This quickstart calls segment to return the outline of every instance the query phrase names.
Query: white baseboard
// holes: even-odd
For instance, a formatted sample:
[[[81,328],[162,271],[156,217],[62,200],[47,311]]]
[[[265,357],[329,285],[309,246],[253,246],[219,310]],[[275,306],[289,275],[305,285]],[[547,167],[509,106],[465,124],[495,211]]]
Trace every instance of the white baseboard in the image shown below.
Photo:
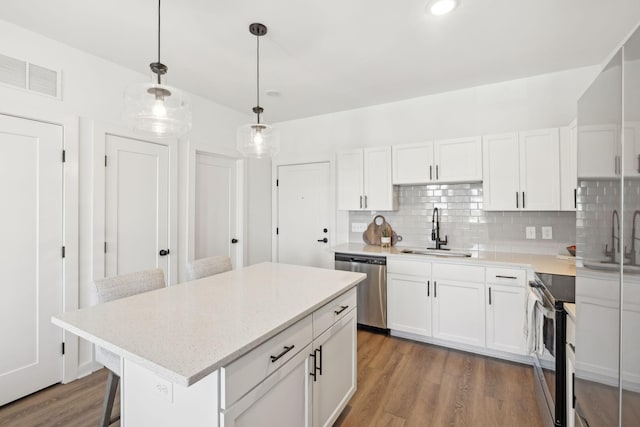
[[[444,347],[481,355],[519,363],[529,365],[533,365],[533,360],[531,356],[510,353],[474,346],[452,342],[435,338],[422,336],[404,332],[392,330],[389,332],[393,336],[440,346]]]

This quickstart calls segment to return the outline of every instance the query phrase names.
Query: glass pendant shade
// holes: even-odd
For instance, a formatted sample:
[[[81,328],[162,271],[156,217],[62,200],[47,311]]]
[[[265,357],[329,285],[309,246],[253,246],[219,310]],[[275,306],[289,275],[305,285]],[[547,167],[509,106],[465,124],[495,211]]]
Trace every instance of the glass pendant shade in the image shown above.
[[[247,157],[260,158],[273,156],[279,152],[280,148],[278,130],[271,126],[261,123],[254,123],[241,126],[237,130],[237,150]]]
[[[125,120],[134,130],[151,133],[160,138],[169,137],[180,137],[191,130],[191,114],[189,98],[180,90],[170,86],[151,82],[134,84],[128,87],[125,92]]]

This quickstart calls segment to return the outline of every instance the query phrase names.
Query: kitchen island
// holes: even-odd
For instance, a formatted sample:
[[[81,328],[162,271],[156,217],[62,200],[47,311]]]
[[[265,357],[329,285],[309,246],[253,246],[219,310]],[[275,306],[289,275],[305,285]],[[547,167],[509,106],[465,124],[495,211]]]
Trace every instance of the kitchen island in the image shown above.
[[[53,323],[120,356],[122,360],[121,414],[123,426],[154,425],[224,426],[251,425],[253,419],[267,426],[271,418],[278,425],[331,425],[356,390],[355,286],[365,278],[364,274],[271,263],[264,263],[245,268],[55,316]]]

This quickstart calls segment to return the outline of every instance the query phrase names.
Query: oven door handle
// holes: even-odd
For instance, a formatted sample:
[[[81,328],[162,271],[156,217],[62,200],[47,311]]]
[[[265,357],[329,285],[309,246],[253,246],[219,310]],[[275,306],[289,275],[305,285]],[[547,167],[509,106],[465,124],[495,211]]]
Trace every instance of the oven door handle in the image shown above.
[[[529,286],[536,295],[541,299],[543,307],[548,310],[554,310],[554,306],[547,296],[546,296],[545,292],[541,289],[544,286],[534,281],[530,281]]]

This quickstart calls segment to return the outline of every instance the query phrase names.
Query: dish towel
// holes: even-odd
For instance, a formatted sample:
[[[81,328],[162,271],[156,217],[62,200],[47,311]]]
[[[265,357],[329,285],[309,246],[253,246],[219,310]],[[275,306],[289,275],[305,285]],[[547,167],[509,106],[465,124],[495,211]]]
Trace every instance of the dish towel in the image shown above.
[[[552,310],[545,308],[542,301],[535,291],[529,288],[527,294],[525,311],[526,315],[524,323],[523,332],[525,338],[528,354],[536,353],[542,355],[545,349],[543,332],[545,316],[549,317],[553,316]]]

